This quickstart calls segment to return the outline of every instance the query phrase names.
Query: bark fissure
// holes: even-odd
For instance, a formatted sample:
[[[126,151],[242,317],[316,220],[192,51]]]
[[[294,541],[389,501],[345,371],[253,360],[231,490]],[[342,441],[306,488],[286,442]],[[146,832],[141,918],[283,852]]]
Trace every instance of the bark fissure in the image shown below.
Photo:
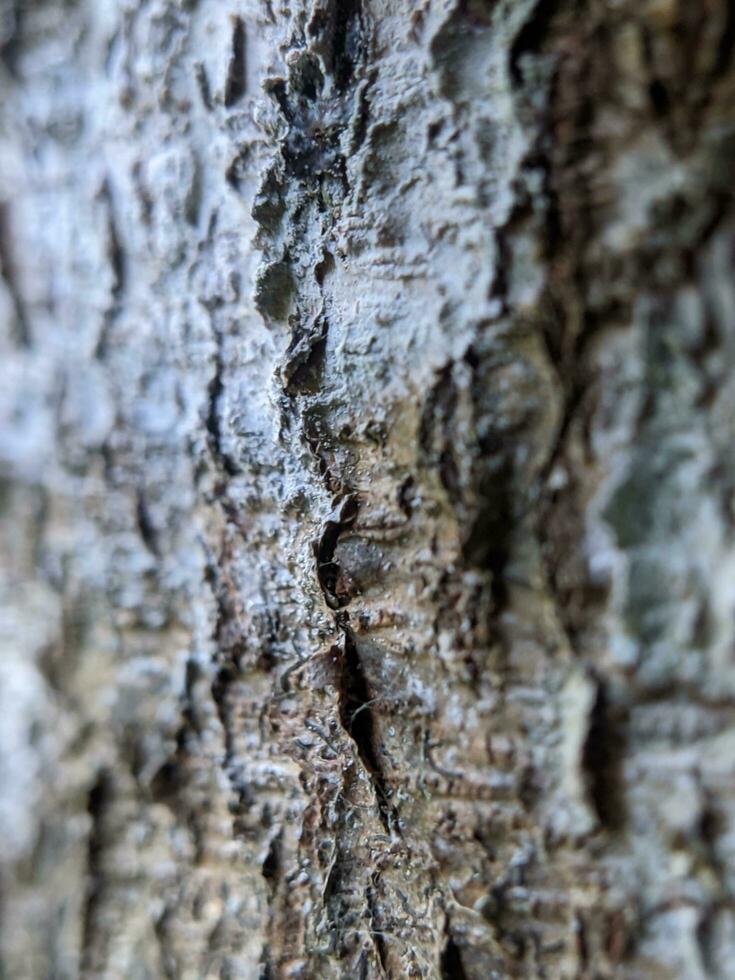
[[[100,955],[104,956],[105,937],[99,933],[100,926],[98,921],[101,907],[105,898],[106,881],[105,852],[107,844],[107,834],[104,827],[107,811],[112,800],[112,783],[108,773],[102,771],[89,792],[87,803],[87,812],[91,821],[91,826],[88,838],[86,865],[86,892],[82,916],[82,930],[80,956],[80,967],[82,976],[92,975],[97,971]]]
[[[735,445],[733,132],[735,20],[730,2],[465,0],[402,6],[373,0],[73,2],[6,3],[0,15],[0,342],[6,367],[0,392],[0,694],[1,974],[35,977],[396,978],[728,977],[733,960],[733,861]]]
[[[381,820],[387,832],[392,833],[398,830],[395,811],[390,802],[390,786],[383,769],[377,744],[378,736],[372,708],[374,698],[367,681],[356,641],[346,619],[342,613],[338,625],[343,635],[341,655],[342,667],[340,682],[340,719],[344,728],[354,742],[360,759],[366,770],[372,783]]]
[[[0,278],[5,285],[11,299],[14,317],[12,329],[17,344],[22,347],[29,347],[31,343],[30,325],[26,312],[25,303],[17,279],[17,272],[15,268],[11,248],[11,231],[9,227],[9,206],[4,202],[0,201]]]
[[[245,23],[241,17],[234,17],[232,31],[232,53],[228,69],[224,97],[224,106],[229,109],[242,99],[247,90],[246,67],[246,45],[247,41]]]

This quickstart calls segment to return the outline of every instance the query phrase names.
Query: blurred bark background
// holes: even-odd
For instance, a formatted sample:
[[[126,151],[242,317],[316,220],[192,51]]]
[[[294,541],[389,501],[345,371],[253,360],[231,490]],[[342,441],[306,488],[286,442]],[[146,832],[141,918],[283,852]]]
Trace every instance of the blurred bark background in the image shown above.
[[[735,953],[735,219],[735,7],[724,0],[112,0],[1,0],[0,9],[0,255],[2,525],[0,703],[1,976],[9,978],[700,978],[732,976]]]

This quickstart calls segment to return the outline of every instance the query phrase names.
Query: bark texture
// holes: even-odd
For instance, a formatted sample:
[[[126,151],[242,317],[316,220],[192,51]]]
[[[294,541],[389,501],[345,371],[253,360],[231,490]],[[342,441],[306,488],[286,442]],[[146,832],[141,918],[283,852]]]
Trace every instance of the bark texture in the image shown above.
[[[438,978],[724,978],[735,961],[735,225],[731,196],[735,147],[735,8],[725,0],[293,0],[1,0],[0,5],[0,254],[2,527],[0,703],[1,975],[10,978]]]

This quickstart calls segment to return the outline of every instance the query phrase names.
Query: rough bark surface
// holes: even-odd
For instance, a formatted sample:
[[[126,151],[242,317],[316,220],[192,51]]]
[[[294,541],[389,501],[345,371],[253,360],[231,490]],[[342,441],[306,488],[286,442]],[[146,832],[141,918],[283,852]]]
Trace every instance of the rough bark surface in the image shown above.
[[[3,0],[0,4],[0,255],[2,520],[0,705],[1,975],[44,978],[726,978],[735,964],[735,226],[731,199],[735,145],[735,8],[725,0],[422,0]]]

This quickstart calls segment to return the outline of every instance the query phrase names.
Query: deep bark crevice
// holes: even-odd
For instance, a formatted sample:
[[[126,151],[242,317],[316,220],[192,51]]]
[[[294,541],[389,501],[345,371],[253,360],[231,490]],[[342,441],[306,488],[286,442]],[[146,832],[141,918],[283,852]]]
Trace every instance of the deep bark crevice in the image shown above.
[[[247,90],[246,65],[246,45],[247,41],[245,23],[241,17],[235,16],[233,20],[232,32],[232,53],[228,69],[224,97],[224,104],[226,108],[231,108],[243,98]]]
[[[373,786],[381,820],[388,833],[398,831],[395,810],[390,801],[391,793],[389,783],[383,770],[378,742],[378,734],[372,706],[374,698],[370,689],[354,636],[346,620],[342,618],[339,624],[343,637],[339,710],[341,723],[355,744],[359,757],[369,776]]]
[[[448,935],[441,956],[440,970],[442,980],[468,980],[466,971],[464,969],[460,949],[455,942],[451,935]]]
[[[91,821],[87,844],[86,893],[82,916],[81,956],[80,971],[82,976],[94,975],[98,966],[98,960],[104,948],[104,938],[98,935],[100,909],[105,898],[106,882],[106,870],[104,862],[104,853],[107,846],[107,834],[104,823],[113,799],[113,786],[110,774],[105,771],[101,771],[89,792],[87,802],[87,812]]]
[[[582,752],[582,765],[587,781],[590,799],[602,827],[611,831],[621,827],[625,820],[623,780],[620,768],[625,752],[623,728],[621,712],[612,705],[604,683],[599,683],[590,716],[588,729]]]

